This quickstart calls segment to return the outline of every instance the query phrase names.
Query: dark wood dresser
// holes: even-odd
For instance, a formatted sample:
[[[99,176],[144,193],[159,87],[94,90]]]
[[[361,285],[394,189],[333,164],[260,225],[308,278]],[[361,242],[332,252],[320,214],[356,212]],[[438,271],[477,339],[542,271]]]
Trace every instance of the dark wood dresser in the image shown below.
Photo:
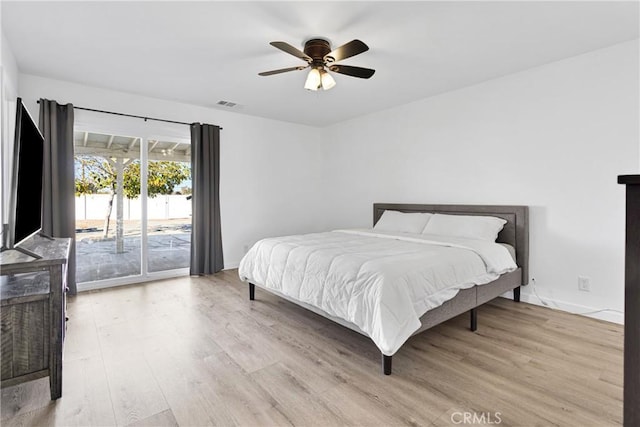
[[[631,427],[640,426],[640,175],[624,175],[618,177],[618,184],[626,184],[626,234],[625,257],[625,320],[624,343],[624,427]]]
[[[7,251],[0,253],[0,303],[1,374],[1,388],[47,376],[50,377],[51,400],[59,399],[62,393],[62,363],[66,308],[65,302],[66,280],[66,270],[71,239],[67,238],[46,239],[37,235],[20,246],[42,256],[39,260],[14,250]]]

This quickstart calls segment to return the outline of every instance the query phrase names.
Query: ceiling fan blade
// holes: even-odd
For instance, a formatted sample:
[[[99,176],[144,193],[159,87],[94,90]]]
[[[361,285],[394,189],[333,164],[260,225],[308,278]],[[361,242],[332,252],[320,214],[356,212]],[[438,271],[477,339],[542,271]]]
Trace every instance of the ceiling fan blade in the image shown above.
[[[369,50],[368,46],[363,42],[359,40],[355,39],[335,49],[326,55],[324,57],[325,61],[332,62],[337,62],[342,60],[359,54]]]
[[[279,41],[274,41],[269,44],[283,51],[308,62],[312,62],[312,58],[307,55],[303,52],[296,48],[285,42]]]
[[[263,72],[259,73],[260,76],[268,76],[282,73],[297,70],[302,70],[308,67],[306,66],[295,66],[297,67],[292,67]]]
[[[351,66],[343,65],[330,65],[329,69],[334,72],[350,76],[355,77],[366,79],[370,78],[375,72],[375,70],[367,68]]]

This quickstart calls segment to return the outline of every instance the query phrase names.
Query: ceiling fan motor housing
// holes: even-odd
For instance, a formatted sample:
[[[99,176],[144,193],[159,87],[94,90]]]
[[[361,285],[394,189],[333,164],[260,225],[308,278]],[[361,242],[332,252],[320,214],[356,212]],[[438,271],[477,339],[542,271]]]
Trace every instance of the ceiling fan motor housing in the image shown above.
[[[330,44],[327,40],[321,39],[309,39],[305,44],[304,49],[304,53],[313,59],[311,64],[314,66],[322,66],[327,62],[335,62],[334,58],[330,57],[325,58],[325,56],[331,52]]]

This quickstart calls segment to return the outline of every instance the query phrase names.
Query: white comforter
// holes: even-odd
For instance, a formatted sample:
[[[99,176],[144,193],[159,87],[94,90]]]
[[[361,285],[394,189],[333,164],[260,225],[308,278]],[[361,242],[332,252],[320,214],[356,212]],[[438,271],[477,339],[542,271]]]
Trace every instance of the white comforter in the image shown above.
[[[240,279],[271,289],[318,308],[331,315],[355,324],[373,340],[383,354],[392,356],[421,325],[419,318],[429,310],[454,297],[460,290],[495,280],[499,275],[517,269],[516,264],[506,248],[496,243],[447,237],[399,233],[377,232],[373,230],[338,230],[331,232],[263,239],[255,244],[241,261],[239,271]]]

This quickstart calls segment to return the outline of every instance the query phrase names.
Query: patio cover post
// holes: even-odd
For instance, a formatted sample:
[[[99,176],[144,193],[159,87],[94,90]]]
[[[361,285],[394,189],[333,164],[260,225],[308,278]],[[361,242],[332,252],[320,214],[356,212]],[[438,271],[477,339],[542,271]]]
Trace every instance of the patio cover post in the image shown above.
[[[116,183],[117,205],[116,234],[116,253],[124,253],[123,227],[123,201],[124,199],[123,194],[124,190],[123,181],[124,167],[123,158],[119,156],[116,160]]]

